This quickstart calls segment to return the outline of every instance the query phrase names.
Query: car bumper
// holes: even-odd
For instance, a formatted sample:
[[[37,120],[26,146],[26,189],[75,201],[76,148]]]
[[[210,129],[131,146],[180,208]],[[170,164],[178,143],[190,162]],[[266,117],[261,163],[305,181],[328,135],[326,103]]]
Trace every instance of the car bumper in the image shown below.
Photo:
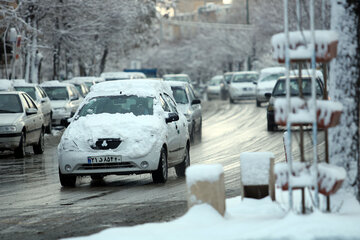
[[[67,124],[67,120],[71,117],[71,112],[60,112],[54,111],[52,117],[52,124],[55,125],[65,125]]]
[[[16,149],[19,145],[21,137],[21,133],[12,133],[8,134],[0,134],[0,150],[12,150]]]
[[[209,98],[219,98],[220,96],[220,92],[207,92],[208,99]]]
[[[160,150],[158,151],[152,151],[145,156],[137,158],[131,158],[127,156],[121,155],[121,153],[113,152],[106,151],[106,153],[98,152],[87,152],[63,151],[59,153],[59,167],[62,174],[81,175],[110,175],[114,174],[119,175],[131,174],[144,173],[149,173],[157,169],[159,161],[160,155]],[[88,159],[89,156],[93,157],[106,156],[121,156],[122,160],[118,163],[104,163],[100,164],[98,163],[94,164],[89,162]],[[141,167],[141,163],[145,161],[148,162],[148,167],[145,168]],[[66,171],[64,167],[68,165],[72,167],[70,171]]]
[[[243,92],[241,93],[234,93],[230,94],[231,99],[235,100],[250,99],[255,99],[255,93],[251,92]]]

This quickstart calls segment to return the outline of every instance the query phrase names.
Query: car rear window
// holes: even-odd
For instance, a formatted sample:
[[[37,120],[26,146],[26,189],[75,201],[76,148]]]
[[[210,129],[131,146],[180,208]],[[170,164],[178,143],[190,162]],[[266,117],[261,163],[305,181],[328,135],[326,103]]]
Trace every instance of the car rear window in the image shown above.
[[[18,95],[14,94],[0,94],[0,114],[5,113],[19,113],[23,112],[23,109]]]
[[[232,80],[232,82],[236,83],[245,82],[252,82],[257,80],[258,76],[258,74],[247,74],[243,73],[245,74],[234,74]]]
[[[189,103],[189,101],[186,93],[184,88],[180,87],[171,87],[172,91],[173,91],[173,95],[176,102],[176,103],[181,104],[185,104]]]
[[[285,79],[280,79],[282,80],[278,80],[274,88],[273,93],[272,95],[276,97],[277,96],[285,96],[286,94],[286,83]],[[303,95],[306,96],[311,96],[311,79],[309,78],[304,78],[306,79],[302,79],[302,87]],[[290,79],[290,86],[291,96],[298,96],[299,94],[299,88],[298,79]],[[316,92],[318,96],[323,96],[323,89],[322,87],[319,79],[317,79],[316,83]]]
[[[123,114],[128,113],[132,113],[137,116],[144,115],[153,115],[153,97],[140,97],[133,95],[121,95],[117,96],[104,96],[96,97],[92,99],[86,104],[82,107],[77,116],[85,116],[91,114],[98,114],[107,113],[114,114],[118,113]]]
[[[36,96],[35,89],[34,87],[16,87],[14,88],[18,91],[22,91],[25,92],[29,95],[30,95],[32,99],[36,100]]]
[[[68,92],[66,88],[67,87],[43,87],[43,88],[47,94],[51,101],[52,100],[68,100],[69,98]]]

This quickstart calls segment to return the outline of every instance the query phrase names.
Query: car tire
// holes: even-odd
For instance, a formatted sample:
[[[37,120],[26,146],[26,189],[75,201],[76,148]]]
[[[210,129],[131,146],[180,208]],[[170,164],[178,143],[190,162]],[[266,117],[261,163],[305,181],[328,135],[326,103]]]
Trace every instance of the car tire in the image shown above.
[[[193,121],[191,130],[190,135],[190,141],[192,145],[195,141],[195,121],[194,123]]]
[[[60,182],[63,187],[75,187],[76,181],[76,176],[74,175],[72,175],[62,174],[59,168],[59,176]]]
[[[197,138],[200,143],[202,140],[202,120],[200,120],[200,124],[199,129],[197,134]]]
[[[15,149],[14,154],[16,158],[23,158],[25,156],[26,152],[25,153],[26,140],[26,136],[24,132],[21,133],[20,143],[19,141],[19,146]]]
[[[257,107],[261,107],[261,102],[256,99],[256,105]]]
[[[179,177],[185,177],[185,174],[186,168],[190,166],[190,159],[189,146],[187,146],[186,149],[185,156],[183,162],[182,162],[179,164],[175,166],[176,175]]]
[[[44,151],[44,131],[42,130],[40,134],[40,136],[37,144],[33,146],[33,150],[35,154],[42,154]]]
[[[50,120],[50,121],[47,127],[46,128],[46,133],[51,134],[52,126],[52,115],[51,113]]]
[[[269,122],[268,120],[267,125],[267,131],[275,131],[275,130],[277,127],[277,125]]]
[[[229,99],[230,104],[233,104],[234,102],[234,101],[230,96]]]
[[[168,175],[168,167],[167,156],[166,152],[164,148],[162,148],[160,154],[159,162],[157,170],[152,173],[152,178],[154,183],[164,183],[167,181]]]

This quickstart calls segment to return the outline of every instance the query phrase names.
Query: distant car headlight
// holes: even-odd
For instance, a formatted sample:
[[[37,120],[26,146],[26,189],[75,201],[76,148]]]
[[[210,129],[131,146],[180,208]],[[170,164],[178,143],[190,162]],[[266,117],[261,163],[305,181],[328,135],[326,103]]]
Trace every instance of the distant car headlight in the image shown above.
[[[10,133],[17,132],[17,130],[16,126],[10,125],[8,126],[0,126],[0,133]]]
[[[65,139],[62,143],[62,150],[67,151],[78,151],[79,149],[79,148],[76,143],[72,140],[68,139]]]

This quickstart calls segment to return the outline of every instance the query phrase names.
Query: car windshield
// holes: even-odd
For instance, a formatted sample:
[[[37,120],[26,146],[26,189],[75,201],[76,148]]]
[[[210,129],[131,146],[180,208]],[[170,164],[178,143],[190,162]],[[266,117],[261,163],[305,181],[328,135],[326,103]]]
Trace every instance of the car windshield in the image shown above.
[[[93,84],[92,82],[85,82],[85,84],[88,88],[89,90]]]
[[[211,79],[209,83],[210,86],[213,86],[220,85],[220,84],[223,79],[223,77],[215,77]]]
[[[174,81],[185,82],[189,82],[189,81],[188,77],[184,76],[170,76],[172,77],[168,76],[164,76],[166,77],[162,78],[166,81]]]
[[[96,114],[107,113],[114,114],[118,113],[123,114],[128,113],[132,113],[137,116],[142,115],[153,115],[153,97],[140,97],[133,95],[120,95],[118,96],[102,96],[96,97],[92,99],[86,104],[82,107],[78,114],[79,117],[84,116],[91,114]]]
[[[273,91],[273,96],[285,96],[286,94],[286,83],[285,79],[280,79],[276,84]],[[310,96],[311,94],[311,79],[307,78],[309,79],[302,79],[302,87],[303,95],[306,96]],[[291,79],[290,84],[291,97],[292,96],[298,96],[299,94],[299,88],[298,79]],[[323,92],[322,87],[319,80],[317,79],[316,83],[316,88],[317,96],[322,96]]]
[[[0,94],[0,114],[3,113],[19,113],[23,112],[22,106],[18,95],[12,94]]]
[[[69,98],[68,93],[66,87],[43,87],[43,88],[47,94],[51,101],[52,100],[68,100]]]
[[[274,73],[276,74],[272,74],[268,75],[265,77],[259,80],[260,82],[275,81],[279,78],[285,75],[283,74],[285,73]]]
[[[233,75],[232,81],[233,83],[250,82],[256,81],[258,77],[258,74],[254,73],[245,73],[241,74],[237,74]]]
[[[36,96],[35,89],[34,87],[16,87],[14,88],[18,91],[22,91],[25,92],[29,95],[35,100],[36,100]]]
[[[185,104],[189,103],[189,102],[185,89],[181,87],[171,87],[172,91],[173,91],[173,95],[175,99],[176,103],[181,104]]]
[[[224,78],[227,83],[230,83],[231,79],[233,75],[234,74],[226,74],[228,75],[224,75]]]

